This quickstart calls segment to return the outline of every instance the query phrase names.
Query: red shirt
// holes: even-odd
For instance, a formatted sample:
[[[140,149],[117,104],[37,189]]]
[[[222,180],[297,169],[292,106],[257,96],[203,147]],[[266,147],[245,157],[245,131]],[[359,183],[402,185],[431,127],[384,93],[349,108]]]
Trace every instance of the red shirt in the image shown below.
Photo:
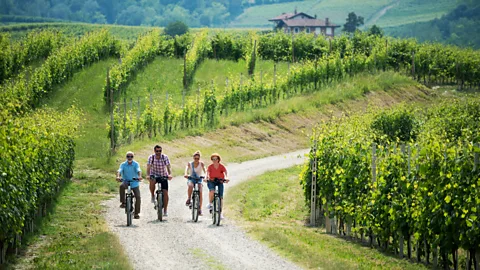
[[[217,178],[220,179],[224,179],[225,177],[224,172],[226,172],[226,168],[221,164],[220,163],[217,169],[216,167],[215,169],[214,164],[210,164],[207,169],[209,176],[209,178],[213,180],[213,179]]]

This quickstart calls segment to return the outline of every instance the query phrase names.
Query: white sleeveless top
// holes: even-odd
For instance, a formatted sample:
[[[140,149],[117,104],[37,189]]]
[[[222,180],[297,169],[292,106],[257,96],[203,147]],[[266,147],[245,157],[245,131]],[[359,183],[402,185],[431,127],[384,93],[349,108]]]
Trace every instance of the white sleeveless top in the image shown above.
[[[197,176],[201,177],[199,176],[204,176],[203,167],[202,169],[201,162],[199,162],[198,166],[193,168],[195,171],[197,175]],[[193,167],[194,166],[193,162],[190,162],[190,163],[191,166],[189,167]]]

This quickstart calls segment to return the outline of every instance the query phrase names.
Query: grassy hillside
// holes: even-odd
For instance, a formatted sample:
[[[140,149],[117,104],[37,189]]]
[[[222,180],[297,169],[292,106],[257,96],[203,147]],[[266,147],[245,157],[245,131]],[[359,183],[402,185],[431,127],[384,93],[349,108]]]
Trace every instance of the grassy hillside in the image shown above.
[[[406,38],[413,37],[420,41],[434,41],[461,46],[470,46],[476,48],[480,48],[480,37],[478,33],[480,30],[480,4],[477,3],[476,6],[460,5],[452,11],[439,19],[435,19],[427,22],[418,22],[400,26],[385,28],[385,32],[389,35],[402,38]]]
[[[452,10],[457,6],[456,1],[434,0],[406,0],[402,1],[394,1],[396,2],[392,8],[385,12],[385,14],[379,18],[376,24],[382,27],[396,26],[403,25],[415,22],[423,22],[438,18]]]
[[[427,21],[439,17],[455,8],[457,1],[441,0],[428,0],[424,1],[418,0],[371,0],[359,1],[337,0],[325,0],[321,1],[313,0],[308,0],[300,2],[294,2],[270,5],[256,6],[247,9],[229,25],[233,27],[250,27],[255,26],[270,27],[273,25],[267,20],[285,12],[293,12],[296,6],[299,12],[302,11],[312,15],[316,14],[320,18],[329,17],[332,22],[336,24],[343,25],[349,12],[353,12],[365,18],[365,22],[378,17],[378,21],[373,21],[372,24],[376,23],[377,25],[382,26],[402,25],[416,21]],[[388,7],[392,7],[387,11],[383,10]]]

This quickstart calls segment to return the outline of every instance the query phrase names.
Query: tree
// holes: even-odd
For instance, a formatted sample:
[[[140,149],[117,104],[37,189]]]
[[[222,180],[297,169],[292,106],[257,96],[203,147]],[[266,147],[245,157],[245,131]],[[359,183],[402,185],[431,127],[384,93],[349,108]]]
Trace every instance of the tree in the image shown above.
[[[371,35],[381,37],[383,37],[384,33],[382,29],[379,27],[375,25],[372,25],[368,31],[368,34]]]
[[[126,25],[141,25],[143,21],[145,18],[145,12],[143,8],[137,6],[131,5],[126,9],[124,10],[118,15],[116,23]]]
[[[176,21],[168,24],[164,30],[165,34],[169,35],[173,37],[177,35],[182,35],[188,32],[188,26],[184,23],[180,21]]]
[[[346,22],[344,25],[343,31],[347,32],[352,33],[356,31],[358,27],[364,24],[364,18],[361,16],[356,17],[358,16],[353,12],[350,12],[347,17]]]

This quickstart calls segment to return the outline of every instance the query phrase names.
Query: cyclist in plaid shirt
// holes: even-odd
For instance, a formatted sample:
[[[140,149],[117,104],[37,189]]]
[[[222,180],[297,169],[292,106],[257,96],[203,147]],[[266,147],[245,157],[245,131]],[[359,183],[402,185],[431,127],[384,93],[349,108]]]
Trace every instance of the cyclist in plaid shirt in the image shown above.
[[[155,154],[150,155],[148,159],[147,168],[147,173],[150,177],[150,185],[151,199],[152,203],[155,203],[155,184],[156,186],[155,176],[163,176],[168,177],[168,180],[172,179],[171,167],[169,159],[167,155],[162,154],[162,147],[157,144],[154,148]],[[168,181],[164,181],[161,184],[164,197],[164,216],[168,216],[167,212],[168,202],[169,197],[168,196]]]

